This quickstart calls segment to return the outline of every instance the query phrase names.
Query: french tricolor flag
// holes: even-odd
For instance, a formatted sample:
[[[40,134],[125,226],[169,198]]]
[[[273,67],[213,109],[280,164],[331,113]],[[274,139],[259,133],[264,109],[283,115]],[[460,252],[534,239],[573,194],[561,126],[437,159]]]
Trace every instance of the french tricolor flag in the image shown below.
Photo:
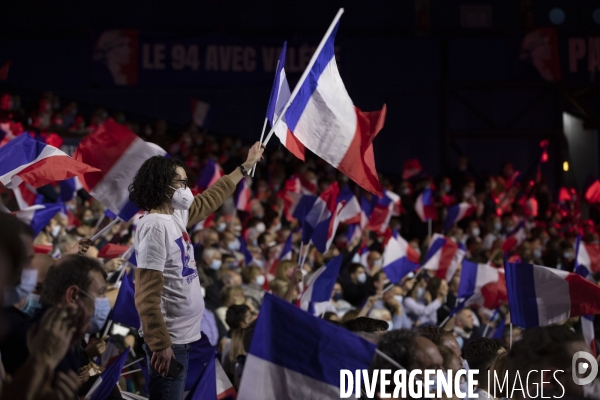
[[[303,311],[289,303],[270,294],[265,294],[255,328],[244,369],[238,395],[238,399],[249,400],[282,399],[296,400],[340,398],[340,370],[345,369],[352,371],[368,369],[377,347],[349,331]]]
[[[83,188],[82,184],[77,177],[73,177],[59,182],[60,192],[60,198],[62,202],[66,202],[70,201],[74,199],[77,191]]]
[[[241,239],[240,237],[240,253],[244,256],[244,260],[245,266],[246,266],[250,265],[253,261],[254,258],[252,254],[247,248],[246,240],[242,237]]]
[[[128,188],[142,164],[150,158],[157,155],[165,156],[166,152],[158,146],[144,141],[127,128],[118,124],[113,119],[108,119],[90,135],[86,136],[80,143],[74,154],[74,158],[99,169],[99,172],[88,173],[79,176],[81,183],[88,192],[124,221],[128,221],[140,210],[129,199],[129,193]]]
[[[18,205],[21,210],[25,209],[34,205],[43,203],[43,196],[38,194],[36,189],[32,186],[24,182],[17,186],[13,188],[14,195]]]
[[[460,203],[455,205],[448,208],[446,219],[444,225],[444,230],[448,231],[459,221],[466,217],[470,216],[475,212],[476,208],[475,206],[469,203],[465,202]]]
[[[577,274],[536,265],[528,264],[505,263],[507,289],[512,323],[525,329],[559,323],[571,317],[593,314],[600,314],[600,287]]]
[[[64,180],[85,173],[98,171],[98,169],[70,157],[65,153],[54,147],[33,139],[27,134],[22,134],[0,149],[0,182],[9,188],[14,188],[25,182],[36,188],[58,181]]]
[[[36,236],[47,226],[50,221],[58,212],[63,210],[63,204],[46,204],[44,205],[35,205],[13,213],[11,213],[20,220],[31,227],[34,231],[34,236]]]
[[[526,235],[524,221],[522,221],[517,225],[513,231],[508,233],[505,241],[503,242],[502,247],[504,253],[508,253],[517,247],[526,239]]]
[[[291,92],[286,77],[284,66],[286,58],[287,41],[284,44],[278,60],[277,68],[267,110],[266,117],[273,128],[275,126],[274,134],[278,137],[282,145],[298,158],[303,161],[305,160],[305,147],[294,135],[285,122],[285,118],[275,125],[275,121],[277,121],[290,98]]]
[[[378,232],[379,234],[383,234],[387,229],[392,216],[396,216],[400,215],[400,196],[395,193],[388,190],[384,190],[383,194],[371,208],[371,211],[368,224],[368,229]],[[363,211],[366,206],[367,205],[363,204]]]
[[[250,187],[251,185],[251,178],[245,176],[240,182],[235,198],[235,206],[237,210],[244,211],[249,211],[250,203],[252,196],[252,192]]]
[[[197,187],[200,191],[204,191],[213,184],[220,178],[225,175],[220,165],[213,160],[209,159],[206,164],[197,182]]]
[[[360,208],[361,208],[360,218],[360,222],[357,224],[349,224],[348,229],[347,236],[349,243],[353,240],[362,236],[364,229],[368,226],[371,215],[374,208],[374,205],[363,196],[361,196]],[[376,223],[376,231],[382,226]]]
[[[459,287],[457,297],[457,307],[452,312],[452,314],[465,307],[469,307],[475,305],[491,309],[498,309],[503,303],[508,301],[505,275],[503,269],[499,269],[487,264],[480,264],[465,260],[463,260]]]
[[[465,251],[459,248],[457,244],[450,239],[439,234],[434,233],[422,267],[426,270],[436,271],[435,275],[440,278],[449,281],[451,280],[464,257]]]
[[[302,228],[307,224],[312,228],[311,240],[318,251],[323,254],[326,253],[333,240],[339,224],[339,214],[345,204],[337,202],[339,191],[337,182],[334,182],[316,199],[311,210],[307,214],[305,223]]]
[[[293,252],[292,240],[294,231],[292,231],[288,236],[281,250],[279,257],[274,261],[269,269],[269,274],[274,275],[275,274],[277,267],[281,261],[292,260]]]
[[[357,198],[357,197],[354,195],[347,184],[340,192],[338,196],[338,203],[343,203],[344,206],[339,215],[340,222],[347,224],[360,224],[362,219],[362,210]]]
[[[437,213],[434,205],[432,192],[430,188],[426,188],[418,197],[415,203],[415,210],[418,215],[423,222],[430,220],[435,220],[437,216]]]
[[[320,45],[321,51],[317,50],[301,79],[304,78],[293,91],[291,101],[284,118],[288,128],[300,142],[318,156],[343,173],[364,189],[378,196],[382,196],[382,187],[377,174],[372,142],[383,126],[386,112],[385,104],[381,111],[366,113],[355,107],[346,89],[339,73],[335,58],[334,40],[339,24],[341,10]]]
[[[596,244],[583,242],[581,236],[578,236],[576,246],[576,259],[575,272],[587,279],[593,279],[592,274],[600,272],[600,246]]]
[[[395,284],[399,282],[407,275],[419,267],[419,257],[415,250],[410,246],[405,239],[400,236],[396,229],[394,231],[392,236],[388,241],[383,254],[383,270],[391,282]]]
[[[327,265],[321,266],[314,274],[310,276],[300,300],[300,306],[303,310],[308,311],[314,314],[315,306],[319,303],[330,301],[332,291],[338,276],[343,256],[341,255],[331,260]]]

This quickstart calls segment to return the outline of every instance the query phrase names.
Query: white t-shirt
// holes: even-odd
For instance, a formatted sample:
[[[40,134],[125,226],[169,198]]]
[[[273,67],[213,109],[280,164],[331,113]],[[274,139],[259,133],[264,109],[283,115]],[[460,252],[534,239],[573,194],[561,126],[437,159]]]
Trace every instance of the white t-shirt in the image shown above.
[[[192,244],[186,230],[189,212],[176,210],[173,215],[157,214],[147,214],[139,220],[134,237],[134,244],[137,262],[137,268],[142,268],[163,271],[164,285],[161,300],[161,309],[171,340],[173,344],[188,344],[200,339],[200,325],[205,306],[198,277]],[[142,328],[139,335],[143,336]]]

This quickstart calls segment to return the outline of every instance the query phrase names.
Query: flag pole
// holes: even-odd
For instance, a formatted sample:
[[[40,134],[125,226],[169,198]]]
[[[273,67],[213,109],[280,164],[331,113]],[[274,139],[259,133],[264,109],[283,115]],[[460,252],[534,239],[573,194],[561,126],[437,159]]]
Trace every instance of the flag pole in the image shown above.
[[[262,131],[260,138],[261,145],[263,140],[266,127],[268,121],[268,118],[265,118],[263,126]],[[254,175],[256,168],[257,163],[255,164],[254,165],[252,169],[251,176],[252,177],[254,177]],[[279,60],[278,63],[279,65]]]
[[[446,323],[448,322],[451,317],[452,316],[447,316],[438,327],[441,328],[443,328]]]
[[[90,240],[92,243],[101,237],[103,237],[112,227],[114,225],[119,222],[124,221],[119,217],[116,218],[116,219],[112,221],[99,232],[94,235]]]
[[[105,215],[106,214],[102,213],[95,226],[95,229],[98,229],[105,217]]]
[[[326,42],[342,15],[345,9],[340,8],[334,19],[328,29],[318,46],[310,61],[292,92],[288,101],[277,119],[273,125],[263,144],[266,146],[274,132],[280,120],[282,120],[289,107],[301,88],[316,61]]]

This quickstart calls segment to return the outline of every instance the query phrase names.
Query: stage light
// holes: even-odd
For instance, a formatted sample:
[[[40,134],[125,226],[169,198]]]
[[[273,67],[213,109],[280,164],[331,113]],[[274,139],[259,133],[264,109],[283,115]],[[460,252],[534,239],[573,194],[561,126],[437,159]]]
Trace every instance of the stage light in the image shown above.
[[[569,170],[569,163],[568,161],[564,161],[563,164],[563,170],[564,172],[568,172]]]

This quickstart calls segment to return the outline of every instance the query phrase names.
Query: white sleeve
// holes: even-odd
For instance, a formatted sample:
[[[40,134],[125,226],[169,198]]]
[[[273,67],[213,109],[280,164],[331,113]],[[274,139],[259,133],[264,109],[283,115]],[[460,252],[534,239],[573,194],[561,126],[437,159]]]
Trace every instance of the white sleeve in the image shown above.
[[[140,268],[164,271],[167,255],[166,233],[163,227],[151,226],[139,233],[136,250],[137,268]]]
[[[407,312],[413,313],[419,316],[426,316],[440,308],[442,303],[437,299],[426,306],[417,302],[413,298],[409,297],[404,300],[404,305]]]

